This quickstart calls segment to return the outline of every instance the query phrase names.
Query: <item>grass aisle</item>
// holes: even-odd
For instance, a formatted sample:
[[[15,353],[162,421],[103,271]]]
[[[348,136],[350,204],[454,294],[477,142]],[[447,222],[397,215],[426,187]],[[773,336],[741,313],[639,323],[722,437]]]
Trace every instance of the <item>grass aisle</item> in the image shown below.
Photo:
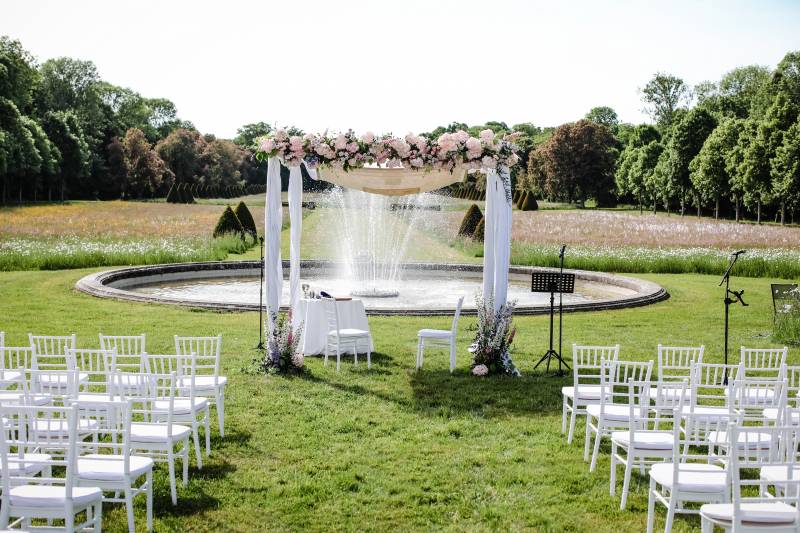
[[[582,460],[582,432],[571,447],[560,434],[560,388],[568,379],[545,378],[530,370],[547,345],[546,317],[518,317],[515,359],[525,376],[519,379],[469,377],[467,350],[474,318],[468,316],[461,322],[457,373],[449,375],[446,355],[430,352],[423,372],[412,372],[418,327],[447,327],[447,317],[369,318],[377,349],[372,372],[345,362],[340,374],[311,357],[308,375],[291,378],[250,376],[239,372],[253,356],[257,319],[255,313],[229,314],[102,300],[74,292],[73,283],[91,270],[50,272],[0,272],[0,330],[5,330],[7,345],[26,343],[28,331],[51,334],[76,332],[80,346],[97,346],[97,333],[114,334],[147,333],[150,352],[172,351],[172,334],[204,335],[223,332],[223,367],[230,380],[227,393],[228,435],[222,440],[214,430],[211,457],[203,472],[192,468],[189,488],[179,490],[179,506],[170,506],[166,470],[160,466],[156,476],[156,531],[357,530],[462,530],[643,531],[646,511],[645,481],[634,473],[628,512],[619,512],[618,499],[608,496],[608,447],[593,475]],[[682,275],[646,275],[669,289],[672,299],[646,308],[565,316],[565,343],[621,343],[623,358],[654,359],[656,343],[706,343],[710,361],[720,361],[722,310],[716,276]],[[746,289],[750,308],[732,308],[732,345],[769,346],[763,335],[771,328],[769,280],[736,278],[735,286]],[[118,533],[125,529],[123,508],[109,504],[104,510],[105,530]],[[677,518],[675,532],[700,526],[696,518]],[[144,500],[137,498],[137,527],[144,527]],[[792,364],[800,362],[796,348],[789,353]]]

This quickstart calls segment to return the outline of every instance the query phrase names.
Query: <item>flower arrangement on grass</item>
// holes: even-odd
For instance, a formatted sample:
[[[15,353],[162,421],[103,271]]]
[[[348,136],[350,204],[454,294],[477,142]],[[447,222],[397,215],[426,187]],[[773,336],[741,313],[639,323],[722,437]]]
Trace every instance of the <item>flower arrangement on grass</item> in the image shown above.
[[[472,374],[478,376],[485,376],[489,374],[503,374],[515,376],[519,376],[520,372],[515,366],[511,357],[510,351],[516,330],[512,323],[512,318],[515,302],[508,302],[495,311],[493,298],[484,299],[479,294],[476,298],[476,305],[478,313],[477,333],[475,340],[468,350],[473,354]]]
[[[286,314],[273,313],[274,329],[271,334],[267,332],[267,347],[263,356],[259,356],[255,361],[258,371],[265,373],[301,372],[305,370],[304,357],[300,344],[303,327],[302,322],[296,329],[292,325],[291,311]]]
[[[451,133],[444,133],[435,139],[409,133],[404,137],[396,137],[389,134],[378,136],[370,131],[358,137],[352,130],[336,134],[318,134],[290,135],[284,128],[257,139],[257,158],[261,160],[277,156],[290,166],[304,162],[310,166],[331,166],[345,171],[373,163],[389,167],[401,167],[423,170],[452,170],[458,166],[470,169],[512,167],[518,163],[517,148],[514,142],[520,133],[499,136],[489,129],[481,131],[478,137],[472,137],[465,131],[461,130]]]

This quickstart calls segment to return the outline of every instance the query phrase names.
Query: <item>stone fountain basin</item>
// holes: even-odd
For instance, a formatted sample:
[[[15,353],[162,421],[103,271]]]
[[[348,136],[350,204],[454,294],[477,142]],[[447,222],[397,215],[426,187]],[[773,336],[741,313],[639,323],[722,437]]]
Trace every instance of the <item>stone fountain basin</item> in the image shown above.
[[[229,261],[165,264],[117,269],[92,274],[80,279],[75,286],[77,290],[98,297],[147,303],[175,305],[225,311],[258,311],[259,261]],[[406,291],[406,300],[387,298],[364,299],[368,314],[433,315],[452,314],[456,298],[465,295],[464,314],[475,314],[473,294],[481,285],[482,265],[427,263],[404,263],[403,267],[404,277],[409,278],[400,287],[400,292]],[[669,298],[668,292],[656,283],[631,277],[590,271],[566,270],[576,274],[576,295],[564,295],[565,312],[605,310],[647,305]],[[509,270],[509,299],[519,299],[516,314],[539,314],[549,312],[549,295],[529,293],[531,272],[553,270],[539,267],[512,266]],[[315,278],[322,283],[331,283],[341,265],[329,261],[307,260],[301,262],[301,280],[316,287]],[[288,286],[288,261],[284,261],[284,303]],[[317,288],[332,289],[328,284]]]

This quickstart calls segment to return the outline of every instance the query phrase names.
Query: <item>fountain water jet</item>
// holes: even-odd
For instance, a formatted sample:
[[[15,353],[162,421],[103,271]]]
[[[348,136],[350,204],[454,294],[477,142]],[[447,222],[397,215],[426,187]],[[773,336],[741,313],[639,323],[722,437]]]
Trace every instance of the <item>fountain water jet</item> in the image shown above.
[[[333,217],[334,234],[342,236],[337,259],[342,265],[342,275],[352,283],[350,292],[353,296],[376,297],[395,297],[399,295],[396,285],[403,277],[403,265],[411,238],[428,209],[437,203],[437,197],[428,193],[402,196],[385,196],[336,187],[328,195],[331,207],[337,209],[337,216]]]

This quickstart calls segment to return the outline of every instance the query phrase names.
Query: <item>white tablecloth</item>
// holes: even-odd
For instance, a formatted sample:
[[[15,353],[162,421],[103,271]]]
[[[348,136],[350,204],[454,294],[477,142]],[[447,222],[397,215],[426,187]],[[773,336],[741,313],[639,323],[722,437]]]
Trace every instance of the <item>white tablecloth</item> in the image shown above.
[[[303,345],[302,351],[306,355],[323,354],[327,340],[328,326],[324,308],[324,301],[317,299],[304,299],[300,298],[298,304],[297,309],[293,318],[296,325],[301,320],[304,324],[304,330],[301,341]],[[339,329],[351,328],[369,331],[369,326],[363,302],[357,299],[336,302],[339,314]],[[366,353],[367,349],[374,352],[374,347],[368,344],[367,339],[360,339],[358,343],[358,353]],[[352,348],[348,348],[348,353],[352,353]]]

